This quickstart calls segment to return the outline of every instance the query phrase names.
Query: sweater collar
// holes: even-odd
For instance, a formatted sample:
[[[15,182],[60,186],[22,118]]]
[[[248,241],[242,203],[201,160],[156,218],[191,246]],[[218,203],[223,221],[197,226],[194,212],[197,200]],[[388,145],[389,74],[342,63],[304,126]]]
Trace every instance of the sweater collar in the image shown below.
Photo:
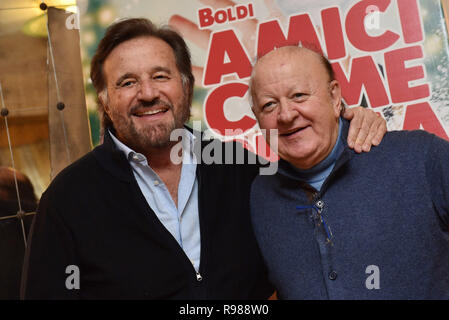
[[[341,127],[339,130],[339,137],[337,138],[337,142],[332,151],[330,155],[324,160],[312,168],[307,170],[299,170],[286,161],[281,159],[279,162],[279,168],[278,173],[289,178],[303,182],[306,180],[306,175],[317,173],[332,164],[335,163],[333,170],[332,169],[331,174],[340,168],[341,166],[352,158],[354,151],[348,147],[347,143],[347,139],[349,128],[349,122],[341,117],[340,122]],[[332,155],[334,152],[334,158]]]

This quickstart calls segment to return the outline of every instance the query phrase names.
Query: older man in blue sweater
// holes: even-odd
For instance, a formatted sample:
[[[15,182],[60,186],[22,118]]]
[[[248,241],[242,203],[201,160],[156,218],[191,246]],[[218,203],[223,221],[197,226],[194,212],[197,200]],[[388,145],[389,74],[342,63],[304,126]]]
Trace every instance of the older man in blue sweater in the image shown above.
[[[280,159],[278,174],[271,176],[258,176],[252,185],[251,200],[252,219],[256,236],[272,280],[278,290],[278,297],[286,299],[449,299],[449,142],[423,131],[404,131],[387,133],[381,145],[373,149],[370,153],[358,154],[349,149],[346,142],[348,123],[340,117],[342,106],[340,87],[327,60],[311,50],[297,47],[282,47],[260,58],[254,69],[251,81],[251,90],[254,112],[262,129],[278,129],[278,135],[266,139],[272,144],[277,142]]]

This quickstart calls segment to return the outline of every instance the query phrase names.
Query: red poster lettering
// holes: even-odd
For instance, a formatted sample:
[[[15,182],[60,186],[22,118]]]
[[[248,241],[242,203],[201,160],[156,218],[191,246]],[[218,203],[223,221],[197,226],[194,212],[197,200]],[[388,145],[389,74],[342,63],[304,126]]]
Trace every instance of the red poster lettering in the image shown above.
[[[421,26],[421,17],[419,11],[418,4],[416,0],[398,0],[398,6],[404,41],[407,44],[418,42],[423,40],[423,32]]]
[[[327,55],[328,59],[333,60],[342,58],[346,56],[346,52],[344,40],[342,24],[341,23],[339,10],[336,6],[336,8],[332,8],[326,9],[321,12],[322,20],[323,31],[325,40]]]
[[[306,47],[318,52],[322,52],[320,43],[315,29],[308,14],[303,14],[290,17],[288,35],[286,38],[282,29],[277,20],[270,21],[259,24],[257,55],[260,57],[274,49],[276,47],[280,47],[288,45],[297,45],[301,42],[303,47]]]
[[[215,14],[215,21],[219,24],[226,22],[227,18],[226,12],[223,10],[217,10]]]
[[[213,11],[209,8],[204,8],[199,10],[198,11],[198,18],[200,27],[203,28],[211,25],[215,22],[214,21],[212,14]]]
[[[237,17],[238,19],[242,19],[246,17],[248,14],[248,8],[247,10],[246,6],[242,5],[243,6],[237,6],[236,9]]]
[[[364,87],[367,95],[367,98],[372,108],[388,105],[389,103],[389,99],[387,94],[379,71],[371,56],[365,56],[352,59],[349,82],[348,80],[340,64],[341,63],[333,63],[332,66],[335,72],[336,78],[339,82],[342,90],[342,94],[346,102],[350,106],[359,104],[361,99],[362,87]]]
[[[252,65],[241,44],[233,30],[227,30],[215,33],[212,36],[210,48],[207,61],[204,79],[204,85],[210,85],[220,83],[222,75],[237,73],[240,79],[245,78],[250,76],[252,69]],[[227,52],[230,62],[225,63],[225,55]]]
[[[256,124],[256,120],[244,115],[241,120],[233,122],[227,120],[224,114],[224,104],[227,99],[231,97],[243,97],[246,93],[248,89],[248,85],[240,83],[229,83],[224,85],[223,85],[216,88],[210,93],[205,102],[205,116],[210,128],[218,132],[219,134],[224,135],[226,129],[233,129],[231,130],[241,129],[245,131],[251,128]]]
[[[424,70],[422,65],[408,68],[405,67],[405,62],[409,60],[418,59],[423,57],[422,46],[412,46],[414,47],[402,48],[385,53],[385,59],[386,73],[388,78],[391,98],[393,103],[401,103],[411,101],[428,97],[430,94],[430,89],[428,84],[424,84],[413,87],[409,87],[408,81],[416,80],[424,78]]]
[[[444,129],[428,103],[424,102],[425,103],[421,103],[407,106],[404,123],[403,130],[414,130],[422,128],[427,131],[432,133],[444,139],[449,140],[449,139]]]
[[[364,23],[364,20],[366,16],[366,11],[369,6],[376,6],[380,12],[384,12],[390,4],[391,0],[363,0],[354,5],[347,14],[345,25],[347,36],[352,45],[362,51],[371,52],[383,50],[393,45],[400,37],[399,35],[389,30],[385,31],[382,35],[376,36],[370,36],[366,31]]]

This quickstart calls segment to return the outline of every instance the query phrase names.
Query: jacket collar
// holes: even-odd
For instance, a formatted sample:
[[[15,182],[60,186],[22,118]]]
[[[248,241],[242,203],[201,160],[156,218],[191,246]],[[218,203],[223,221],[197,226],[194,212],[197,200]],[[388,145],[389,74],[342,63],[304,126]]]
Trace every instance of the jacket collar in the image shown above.
[[[105,129],[104,139],[102,144],[94,149],[93,153],[97,161],[102,165],[104,169],[117,178],[122,181],[129,182],[133,181],[133,176],[131,167],[125,155],[122,151],[117,148],[109,133],[109,129]]]
[[[98,162],[99,162],[104,169],[121,181],[130,182],[134,180],[131,166],[125,153],[117,147],[108,130],[114,130],[106,127],[104,135],[103,142],[100,146],[98,146],[93,150],[93,154]],[[202,136],[202,132],[199,133],[195,132],[189,127],[185,126],[185,128],[195,136],[197,135],[197,139],[194,139],[194,152],[200,156],[203,145]]]

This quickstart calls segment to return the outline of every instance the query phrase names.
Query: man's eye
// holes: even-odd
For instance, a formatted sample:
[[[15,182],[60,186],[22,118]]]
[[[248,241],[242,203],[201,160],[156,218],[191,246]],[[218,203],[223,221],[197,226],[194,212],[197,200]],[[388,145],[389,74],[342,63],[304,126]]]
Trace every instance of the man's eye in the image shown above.
[[[159,75],[155,75],[153,78],[156,80],[165,80],[170,78],[166,75],[164,74],[157,74]]]
[[[262,104],[262,108],[263,110],[272,108],[274,106],[274,102],[269,102],[267,103],[263,105]]]
[[[128,87],[132,86],[135,82],[130,80],[128,81],[126,81],[122,82],[121,87]]]
[[[302,93],[295,93],[293,96],[293,98],[298,99],[303,98],[305,95]]]

